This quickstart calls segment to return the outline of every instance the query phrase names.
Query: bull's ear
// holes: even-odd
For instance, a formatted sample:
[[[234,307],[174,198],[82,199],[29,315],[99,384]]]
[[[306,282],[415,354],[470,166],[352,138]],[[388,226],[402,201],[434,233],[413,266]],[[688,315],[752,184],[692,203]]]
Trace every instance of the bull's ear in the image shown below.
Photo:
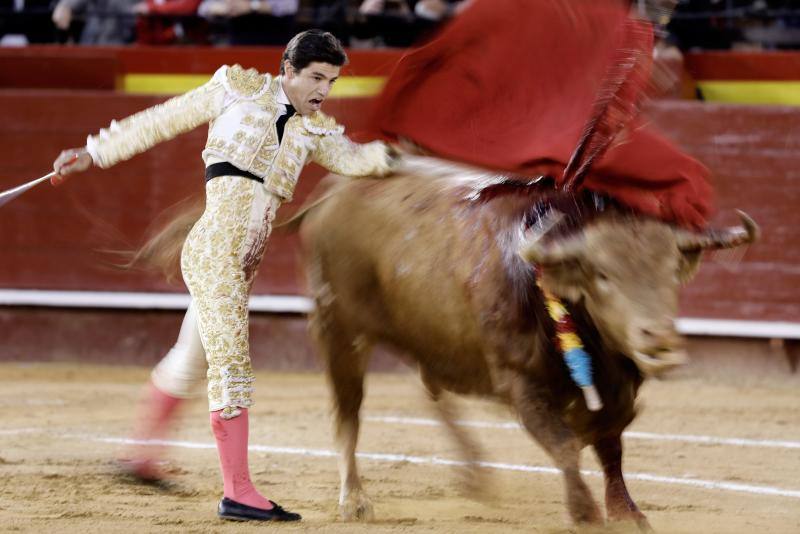
[[[579,302],[583,296],[588,283],[588,278],[579,261],[575,260],[549,265],[541,271],[541,282],[547,290],[561,298],[573,302]]]
[[[695,250],[697,251],[683,252],[682,251],[678,271],[678,277],[681,284],[686,284],[692,280],[699,268],[702,254],[702,250]]]

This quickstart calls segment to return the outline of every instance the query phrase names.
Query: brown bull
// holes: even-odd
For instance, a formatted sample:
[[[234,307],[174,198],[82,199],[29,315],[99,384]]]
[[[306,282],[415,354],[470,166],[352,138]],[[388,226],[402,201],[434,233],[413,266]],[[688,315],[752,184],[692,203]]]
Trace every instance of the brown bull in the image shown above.
[[[746,228],[697,235],[630,213],[594,197],[559,197],[548,184],[513,185],[479,172],[422,158],[408,158],[405,168],[391,180],[338,181],[331,196],[306,213],[301,229],[315,309],[310,324],[324,359],[334,398],[336,438],[340,451],[340,510],[345,519],[371,519],[373,508],[359,480],[355,458],[364,376],[373,343],[380,342],[396,347],[418,365],[424,383],[439,406],[447,426],[472,461],[477,457],[440,398],[443,391],[494,397],[512,404],[524,426],[565,474],[567,508],[574,522],[600,522],[603,518],[579,472],[579,451],[588,444],[594,448],[604,469],[607,516],[614,520],[634,520],[647,529],[647,521],[627,492],[621,471],[621,433],[635,416],[634,401],[643,376],[683,362],[682,342],[674,327],[680,283],[694,274],[702,249],[734,246],[755,239],[756,226],[743,215]],[[554,328],[536,284],[534,264],[540,266],[542,286],[569,303],[574,322],[593,360],[594,380],[604,407],[599,411],[589,411],[554,342]]]

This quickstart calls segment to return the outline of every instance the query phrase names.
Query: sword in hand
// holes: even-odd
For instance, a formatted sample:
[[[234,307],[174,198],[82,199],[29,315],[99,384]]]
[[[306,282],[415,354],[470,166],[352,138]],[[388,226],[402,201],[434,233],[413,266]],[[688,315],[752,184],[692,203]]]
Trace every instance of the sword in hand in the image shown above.
[[[33,187],[56,176],[56,172],[54,170],[53,172],[34,180],[0,193],[0,206],[4,205]]]
[[[4,205],[16,198],[30,189],[45,181],[50,180],[52,185],[57,186],[63,183],[67,174],[84,171],[90,167],[92,163],[91,158],[84,149],[70,149],[62,152],[54,163],[54,170],[46,175],[8,190],[0,193],[0,206]]]

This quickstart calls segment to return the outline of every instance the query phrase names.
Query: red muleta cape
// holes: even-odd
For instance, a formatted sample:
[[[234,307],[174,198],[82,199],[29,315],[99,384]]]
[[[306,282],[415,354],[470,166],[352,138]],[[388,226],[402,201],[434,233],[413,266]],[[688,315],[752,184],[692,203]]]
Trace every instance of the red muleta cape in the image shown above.
[[[371,126],[387,139],[406,137],[436,155],[484,167],[526,175],[550,174],[562,183],[564,170],[582,136],[608,72],[617,59],[628,13],[622,2],[614,0],[477,0],[447,26],[434,40],[402,57],[377,100]],[[594,164],[581,187],[609,195],[637,211],[688,227],[703,228],[713,208],[707,168],[634,119]]]

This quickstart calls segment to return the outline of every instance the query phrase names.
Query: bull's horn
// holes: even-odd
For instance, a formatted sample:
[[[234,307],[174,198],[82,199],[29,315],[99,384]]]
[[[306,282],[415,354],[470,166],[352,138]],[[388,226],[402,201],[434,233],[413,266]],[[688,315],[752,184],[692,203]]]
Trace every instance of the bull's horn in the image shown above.
[[[729,228],[722,230],[710,229],[704,232],[696,233],[680,230],[676,233],[678,248],[683,252],[695,252],[704,249],[712,249],[731,248],[746,244],[753,243],[759,236],[759,227],[746,213],[740,210],[736,210],[742,222],[742,226]]]

